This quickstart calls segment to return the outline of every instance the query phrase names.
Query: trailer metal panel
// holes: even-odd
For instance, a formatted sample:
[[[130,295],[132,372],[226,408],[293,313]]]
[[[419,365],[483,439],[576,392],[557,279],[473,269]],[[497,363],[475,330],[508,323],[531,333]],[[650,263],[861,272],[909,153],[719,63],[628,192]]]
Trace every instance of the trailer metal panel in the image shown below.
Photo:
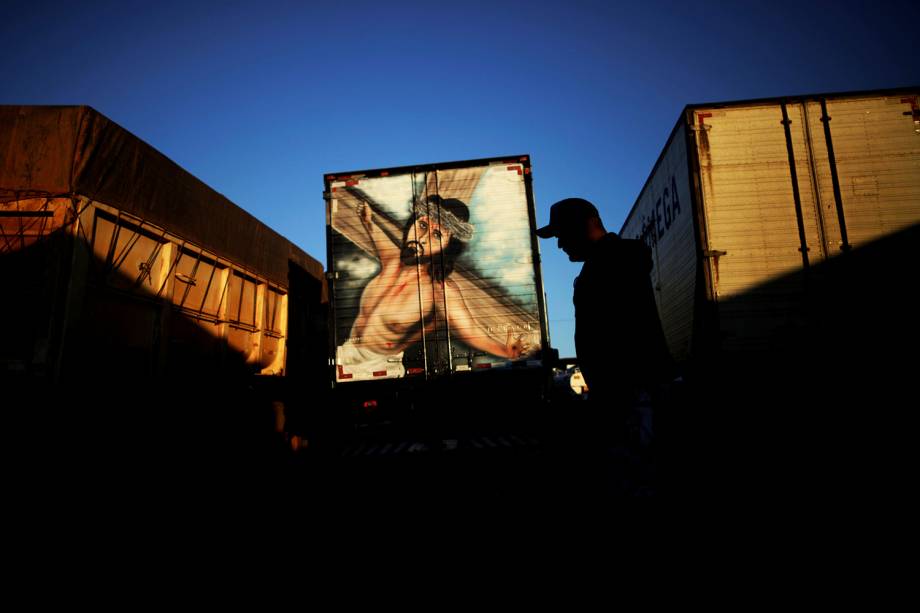
[[[698,132],[697,148],[700,164],[705,222],[710,243],[705,248],[712,256],[708,260],[719,310],[721,332],[726,346],[737,350],[761,348],[773,329],[782,323],[802,292],[801,277],[790,274],[803,268],[802,242],[789,161],[789,150],[779,104],[718,110],[698,109],[697,117],[708,116]],[[818,243],[813,207],[804,207],[801,212],[806,247]],[[792,137],[793,151],[801,149],[801,138]],[[768,280],[786,280],[765,286]]]
[[[538,356],[548,343],[538,258],[533,238],[534,218],[528,157],[517,157],[333,174],[326,177],[329,262],[333,302],[332,331],[337,383],[421,376],[427,379],[448,373],[510,366],[535,367],[543,365]],[[442,283],[436,271],[442,265],[446,272]]]
[[[620,232],[624,237],[643,239],[653,252],[652,280],[661,320],[670,351],[675,358],[682,359],[690,355],[694,323],[694,306],[697,289],[696,271],[698,262],[687,156],[687,127],[681,122],[674,130],[650,180],[644,187],[632,212]]]
[[[849,242],[852,247],[858,247],[911,226],[920,218],[920,139],[913,119],[912,106],[917,104],[917,94],[828,100],[827,106]],[[820,187],[822,194],[833,195],[827,150],[819,148],[816,165],[820,170]],[[820,111],[811,115],[813,123],[820,121]]]
[[[711,347],[725,355],[762,354],[794,346],[809,346],[801,333],[814,334],[816,340],[833,334],[835,344],[847,337],[842,314],[852,305],[835,301],[852,299],[857,304],[871,304],[870,288],[845,289],[849,273],[866,280],[866,268],[883,254],[902,259],[906,254],[894,252],[920,223],[920,101],[917,89],[805,96],[687,106],[622,228],[629,237],[643,236],[656,249],[653,276],[665,335],[676,359],[685,363],[709,357]],[[654,210],[671,174],[678,186],[670,191],[697,205],[686,207],[692,222],[680,242],[662,234],[657,224],[643,223],[644,219],[658,220]],[[691,133],[686,175],[677,172],[671,157],[679,158],[681,133]],[[858,335],[865,342],[873,336],[863,328]],[[867,255],[855,259],[842,256],[858,251]],[[665,300],[668,295],[682,297],[678,302]],[[905,266],[901,261],[892,263],[897,271]],[[691,262],[703,262],[695,272]]]

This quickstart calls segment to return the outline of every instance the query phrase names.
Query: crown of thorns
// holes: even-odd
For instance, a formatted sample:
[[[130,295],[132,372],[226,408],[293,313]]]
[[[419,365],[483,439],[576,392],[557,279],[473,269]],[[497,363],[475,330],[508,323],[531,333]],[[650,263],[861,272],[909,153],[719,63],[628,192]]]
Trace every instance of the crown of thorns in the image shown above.
[[[440,226],[450,232],[451,236],[456,238],[460,241],[466,243],[472,239],[474,232],[474,226],[458,217],[445,206],[437,206],[436,204],[416,199],[414,203],[414,212],[417,218],[424,216],[436,218]]]

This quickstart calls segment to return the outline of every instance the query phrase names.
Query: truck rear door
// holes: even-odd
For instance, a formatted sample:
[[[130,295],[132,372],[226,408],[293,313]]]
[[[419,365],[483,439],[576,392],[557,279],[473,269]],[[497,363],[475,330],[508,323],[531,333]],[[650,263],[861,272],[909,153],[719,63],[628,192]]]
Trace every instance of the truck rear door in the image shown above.
[[[538,367],[547,340],[542,287],[536,249],[529,157],[510,158],[326,175],[328,264],[332,297],[334,357],[337,383],[419,376],[425,378],[456,372],[499,368]]]

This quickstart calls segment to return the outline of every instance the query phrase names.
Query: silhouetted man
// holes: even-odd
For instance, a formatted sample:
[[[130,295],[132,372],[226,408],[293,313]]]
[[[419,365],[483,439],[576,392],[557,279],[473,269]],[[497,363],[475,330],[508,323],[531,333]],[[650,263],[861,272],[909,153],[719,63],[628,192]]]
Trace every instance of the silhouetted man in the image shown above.
[[[612,418],[610,434],[622,443],[626,443],[628,414],[643,392],[649,393],[668,376],[670,367],[670,358],[662,331],[650,278],[652,264],[651,251],[643,241],[620,238],[616,233],[607,232],[594,205],[584,199],[570,198],[552,204],[549,225],[537,230],[537,235],[543,238],[557,237],[560,248],[575,262],[584,262],[580,275],[575,280],[574,289],[576,353],[589,390],[590,403],[600,419]]]

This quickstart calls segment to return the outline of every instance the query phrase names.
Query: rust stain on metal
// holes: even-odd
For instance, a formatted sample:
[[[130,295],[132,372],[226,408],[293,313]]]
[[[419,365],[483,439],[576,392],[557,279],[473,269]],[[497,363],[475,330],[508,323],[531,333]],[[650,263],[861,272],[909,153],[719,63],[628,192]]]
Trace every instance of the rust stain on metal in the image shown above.
[[[715,293],[718,294],[719,276],[719,261],[721,256],[727,255],[727,251],[713,250],[707,250],[703,252],[704,257],[709,258],[712,262],[712,268],[714,276],[713,280]]]
[[[710,145],[708,137],[708,127],[705,123],[706,118],[712,117],[712,113],[698,113],[697,116],[698,120],[697,124],[700,137],[699,142],[700,144],[701,154],[704,155],[708,163],[710,156]]]
[[[714,189],[712,176],[711,147],[708,135],[708,131],[712,127],[705,124],[705,119],[712,117],[713,113],[697,113],[697,128],[699,151],[700,172],[707,188],[706,193],[707,197],[711,197],[713,193]]]
[[[906,98],[901,98],[901,104],[909,104],[911,107],[911,111],[904,112],[903,115],[910,116],[915,127],[915,133],[920,134],[920,103],[917,102],[920,98],[916,97],[910,97]]]

